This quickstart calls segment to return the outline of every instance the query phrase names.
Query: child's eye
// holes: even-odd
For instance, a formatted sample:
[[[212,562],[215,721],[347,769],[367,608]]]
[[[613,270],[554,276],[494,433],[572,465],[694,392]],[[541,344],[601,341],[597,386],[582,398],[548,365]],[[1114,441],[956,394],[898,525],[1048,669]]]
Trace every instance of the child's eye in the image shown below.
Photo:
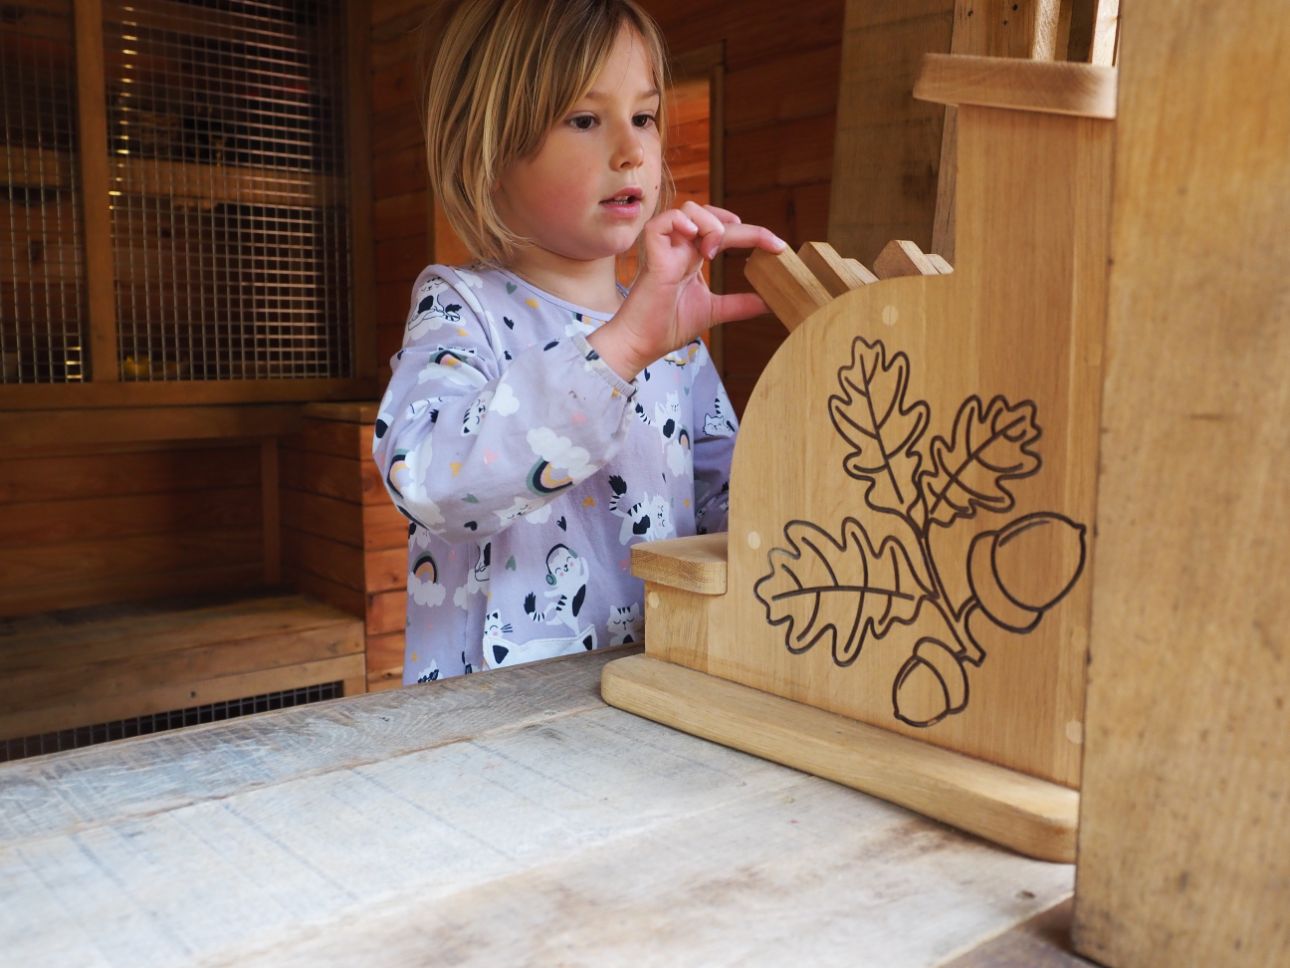
[[[638,127],[647,127],[655,123],[655,116],[651,114],[639,114],[634,116],[633,123]]]
[[[567,123],[575,129],[584,131],[589,130],[595,125],[596,121],[595,117],[590,115],[579,115],[570,118]]]

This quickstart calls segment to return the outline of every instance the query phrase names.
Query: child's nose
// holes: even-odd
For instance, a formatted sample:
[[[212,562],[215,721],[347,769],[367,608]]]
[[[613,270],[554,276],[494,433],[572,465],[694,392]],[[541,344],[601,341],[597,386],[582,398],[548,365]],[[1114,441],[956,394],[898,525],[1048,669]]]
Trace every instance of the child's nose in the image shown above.
[[[628,125],[616,140],[612,162],[613,167],[617,170],[628,170],[639,167],[643,164],[645,153],[640,132],[634,125]]]

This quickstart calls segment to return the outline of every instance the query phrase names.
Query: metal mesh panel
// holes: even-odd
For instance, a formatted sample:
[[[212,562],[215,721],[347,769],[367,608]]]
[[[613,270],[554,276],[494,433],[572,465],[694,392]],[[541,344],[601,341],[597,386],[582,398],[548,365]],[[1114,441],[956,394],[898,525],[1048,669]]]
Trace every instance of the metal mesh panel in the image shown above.
[[[348,237],[342,115],[343,5],[339,0],[104,0],[111,194],[121,377],[142,380],[344,377],[351,375],[351,343],[348,316]]]
[[[233,718],[245,715],[341,697],[343,693],[342,682],[329,683],[282,691],[80,727],[28,737],[0,741],[0,762],[67,750],[114,740]]]
[[[71,0],[6,0],[0,6],[0,181],[5,187],[0,199],[0,383],[76,381],[82,379],[84,337],[79,183],[76,166],[75,70]]]

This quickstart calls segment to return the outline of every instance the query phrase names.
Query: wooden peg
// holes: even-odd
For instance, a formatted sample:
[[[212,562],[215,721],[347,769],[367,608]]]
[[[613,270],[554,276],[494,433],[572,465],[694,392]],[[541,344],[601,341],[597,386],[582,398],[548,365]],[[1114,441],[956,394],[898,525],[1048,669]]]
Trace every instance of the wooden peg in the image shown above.
[[[880,279],[917,275],[939,275],[939,271],[914,242],[905,240],[891,240],[883,249],[874,262],[874,271]]]
[[[754,250],[745,267],[745,276],[774,313],[790,332],[811,314],[831,301],[828,291],[792,250],[787,248],[777,255],[764,250]]]
[[[942,255],[935,253],[926,253],[926,258],[941,275],[953,273],[953,267]]]
[[[856,260],[843,259],[827,242],[806,242],[797,252],[806,267],[823,285],[830,295],[835,297],[853,289],[878,280]]]

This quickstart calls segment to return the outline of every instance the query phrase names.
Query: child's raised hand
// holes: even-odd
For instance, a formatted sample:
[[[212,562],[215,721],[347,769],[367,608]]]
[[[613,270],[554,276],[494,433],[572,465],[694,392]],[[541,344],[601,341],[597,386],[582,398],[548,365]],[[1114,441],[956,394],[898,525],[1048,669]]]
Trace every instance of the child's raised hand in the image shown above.
[[[690,342],[714,325],[753,317],[768,312],[766,304],[756,293],[713,294],[702,276],[702,264],[727,248],[762,248],[775,253],[783,251],[785,243],[764,227],[744,224],[735,214],[719,207],[687,201],[683,206],[660,213],[647,223],[642,233],[644,261],[629,296],[613,319],[588,339],[611,367],[628,381],[652,361]]]

